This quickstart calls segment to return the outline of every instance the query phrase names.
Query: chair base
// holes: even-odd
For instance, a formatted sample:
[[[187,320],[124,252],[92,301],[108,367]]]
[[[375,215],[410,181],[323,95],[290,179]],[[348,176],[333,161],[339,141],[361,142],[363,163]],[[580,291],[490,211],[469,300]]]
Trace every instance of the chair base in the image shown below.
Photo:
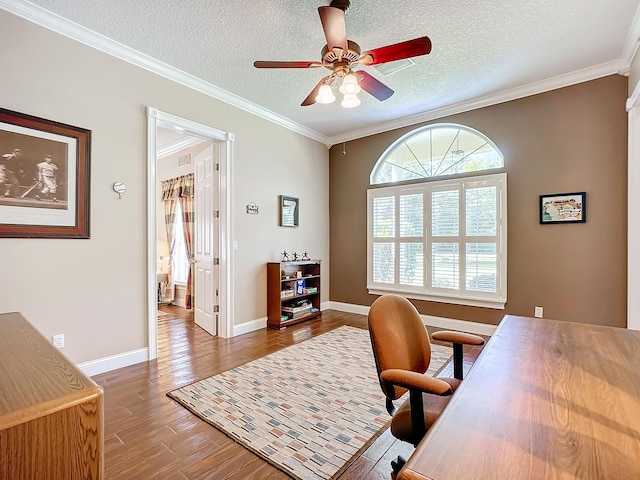
[[[397,475],[406,463],[407,459],[400,455],[396,458],[397,459],[391,461],[392,472],[391,477],[394,480],[395,480]]]

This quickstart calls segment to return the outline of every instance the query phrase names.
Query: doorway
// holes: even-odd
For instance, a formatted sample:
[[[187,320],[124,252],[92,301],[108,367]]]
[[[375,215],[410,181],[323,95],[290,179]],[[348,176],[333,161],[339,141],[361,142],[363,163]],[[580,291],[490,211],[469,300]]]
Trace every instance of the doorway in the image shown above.
[[[233,301],[231,287],[232,258],[229,254],[232,212],[231,206],[233,134],[219,130],[147,107],[147,134],[148,138],[147,153],[148,181],[147,196],[148,292],[149,360],[157,358],[157,310],[158,290],[156,233],[158,228],[156,207],[160,193],[158,189],[157,152],[159,133],[167,131],[184,138],[185,144],[202,144],[207,147],[194,157],[193,166],[196,191],[195,197],[193,270],[195,298],[194,307],[194,316],[206,331],[225,337],[233,336]],[[209,174],[215,171],[215,177]]]

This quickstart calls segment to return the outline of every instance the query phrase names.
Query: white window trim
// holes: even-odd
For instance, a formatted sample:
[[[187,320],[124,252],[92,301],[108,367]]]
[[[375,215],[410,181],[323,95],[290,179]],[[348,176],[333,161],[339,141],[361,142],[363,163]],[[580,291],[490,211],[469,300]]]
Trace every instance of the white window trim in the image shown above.
[[[507,181],[506,173],[459,178],[408,184],[369,189],[367,193],[367,288],[369,293],[379,295],[391,293],[399,294],[413,299],[497,309],[504,309],[507,299]],[[409,194],[418,190],[429,192],[445,188],[449,185],[459,186],[463,184],[487,182],[492,181],[498,185],[497,200],[499,204],[499,211],[497,239],[498,271],[498,293],[484,295],[479,292],[461,294],[456,290],[448,290],[440,289],[436,292],[428,291],[426,287],[413,287],[373,283],[373,220],[373,198],[385,195]],[[425,224],[424,236],[425,252],[426,259],[429,230]],[[430,271],[425,264],[425,272]]]

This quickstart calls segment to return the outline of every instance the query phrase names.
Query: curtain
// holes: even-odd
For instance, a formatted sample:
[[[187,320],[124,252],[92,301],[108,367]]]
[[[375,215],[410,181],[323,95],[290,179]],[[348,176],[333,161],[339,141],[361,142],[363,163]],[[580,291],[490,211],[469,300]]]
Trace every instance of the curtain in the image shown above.
[[[161,183],[162,191],[162,198],[165,208],[165,223],[168,241],[170,248],[170,253],[173,257],[176,239],[175,238],[174,226],[177,204],[179,201],[182,209],[182,219],[185,244],[189,261],[189,267],[185,303],[186,308],[192,308],[193,301],[192,296],[192,276],[193,244],[193,217],[194,175],[191,173],[186,175],[162,181]]]

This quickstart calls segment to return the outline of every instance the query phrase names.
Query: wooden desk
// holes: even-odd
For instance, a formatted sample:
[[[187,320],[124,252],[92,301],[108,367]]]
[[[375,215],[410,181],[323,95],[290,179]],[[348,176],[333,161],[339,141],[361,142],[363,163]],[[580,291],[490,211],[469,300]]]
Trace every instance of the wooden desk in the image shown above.
[[[503,320],[442,415],[423,440],[398,476],[398,480],[547,479],[621,480],[640,478],[640,332],[621,329],[507,315]]]
[[[103,390],[76,367],[18,313],[0,314],[0,480],[91,480],[103,478]]]

